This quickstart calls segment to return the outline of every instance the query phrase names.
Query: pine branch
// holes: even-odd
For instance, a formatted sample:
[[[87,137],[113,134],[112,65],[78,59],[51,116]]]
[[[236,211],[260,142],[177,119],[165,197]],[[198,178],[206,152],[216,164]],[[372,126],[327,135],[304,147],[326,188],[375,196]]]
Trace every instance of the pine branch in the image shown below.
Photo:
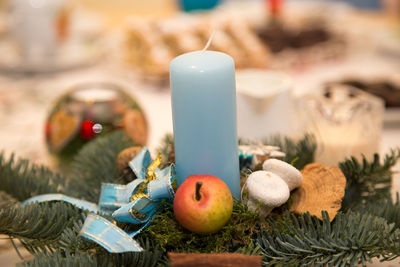
[[[58,174],[54,173],[47,168],[42,166],[38,166],[34,164],[30,164],[28,160],[22,159],[17,160],[13,154],[9,159],[5,159],[4,154],[0,154],[0,190],[5,192],[17,200],[22,201],[36,195],[48,193],[54,193],[62,191],[64,186],[65,178]]]
[[[393,167],[400,158],[400,149],[392,150],[385,157],[382,163],[378,154],[374,154],[374,159],[369,163],[364,156],[362,162],[360,162],[353,157],[338,164],[347,179],[345,195],[342,204],[342,210],[347,210],[356,206],[356,205],[373,203],[390,198],[390,193],[392,177],[391,167]]]
[[[264,264],[271,265],[292,266],[354,266],[361,263],[364,267],[373,257],[382,257],[382,260],[386,260],[393,259],[400,255],[400,230],[396,228],[394,224],[388,224],[385,219],[367,214],[363,216],[359,213],[350,212],[345,214],[338,214],[335,218],[334,222],[330,223],[327,213],[324,212],[322,222],[308,214],[304,214],[298,217],[288,213],[281,220],[277,221],[269,220],[272,230],[262,232],[258,238],[258,243],[265,258]]]
[[[84,222],[84,218],[72,222],[72,227],[69,227],[65,228],[61,235],[59,237],[57,241],[58,248],[66,250],[75,251],[75,250],[80,251],[87,251],[95,249],[98,250],[103,250],[103,248],[96,244],[80,237],[79,233],[82,228]]]
[[[286,157],[283,160],[289,163],[294,162],[293,166],[299,169],[303,169],[305,165],[314,162],[314,158],[317,145],[315,139],[312,135],[306,134],[301,140],[296,141],[287,137],[275,136],[263,140],[264,145],[271,145],[280,147],[282,151],[286,153]]]
[[[174,139],[172,134],[166,134],[164,138],[162,139],[161,146],[157,149],[160,153],[162,157],[162,164],[160,167],[161,169],[166,167],[175,162],[174,145]]]
[[[95,266],[100,266],[100,263],[97,262],[97,258],[89,254],[76,252],[74,253],[65,253],[62,251],[58,251],[54,253],[48,252],[42,252],[38,253],[34,259],[29,261],[27,261],[17,266],[36,267],[58,266],[63,267],[61,266],[69,267],[69,266],[73,267],[88,266],[86,267]],[[109,264],[110,265],[101,265],[104,266],[113,266]]]
[[[128,266],[147,267],[156,266],[160,263],[166,263],[164,258],[162,260],[162,252],[156,248],[151,247],[151,243],[146,243],[144,247],[147,251],[138,253],[123,253],[115,254],[117,253],[100,252],[94,253],[94,251],[83,252],[76,250],[57,250],[53,252],[48,251],[46,252],[39,252],[33,260],[24,262],[22,265],[31,267],[48,266],[64,266],[68,267],[73,266],[113,266]]]
[[[1,208],[6,207],[13,203],[17,203],[18,201],[10,195],[3,191],[0,191],[0,209],[3,209]]]
[[[384,218],[388,223],[394,223],[396,227],[396,228],[400,228],[400,208],[399,195],[397,192],[396,200],[393,202],[391,197],[390,196],[385,200],[373,203],[369,203],[368,205],[359,205],[352,209],[362,214],[366,214],[367,213],[375,216]]]
[[[59,240],[66,229],[73,227],[77,220],[83,221],[86,216],[86,212],[63,202],[56,203],[48,203],[34,204],[21,207],[18,205],[11,205],[0,210],[0,234],[8,235],[12,238],[18,238],[25,247],[32,253],[36,253],[39,251],[46,251],[49,249],[60,247]]]
[[[364,156],[361,163],[352,156],[351,159],[347,159],[343,162],[339,163],[339,165],[346,177],[349,177],[349,179],[361,182],[372,178],[370,177],[374,175],[379,175],[382,173],[390,171],[390,168],[394,166],[400,158],[400,148],[394,150],[392,149],[390,153],[386,155],[382,164],[380,161],[380,156],[376,153],[372,162],[368,162]]]
[[[63,202],[56,202],[54,203],[37,203],[23,207],[17,205],[13,205],[5,208],[0,211],[0,234],[5,234],[13,238],[19,239],[24,246],[30,253],[35,255],[44,252],[52,251],[56,249],[87,251],[95,249],[101,251],[105,250],[93,242],[88,241],[78,236],[88,212]]]
[[[105,182],[115,182],[120,175],[120,174],[116,167],[116,159],[120,151],[135,144],[122,131],[118,131],[106,136],[97,138],[83,147],[74,159],[71,165],[72,171],[70,180],[66,191],[68,195],[94,202],[98,201],[101,183]]]

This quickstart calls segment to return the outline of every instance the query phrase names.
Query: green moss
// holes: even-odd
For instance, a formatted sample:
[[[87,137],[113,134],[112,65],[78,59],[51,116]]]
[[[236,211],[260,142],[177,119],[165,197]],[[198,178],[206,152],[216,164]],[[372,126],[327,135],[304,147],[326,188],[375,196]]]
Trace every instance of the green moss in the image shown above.
[[[204,253],[227,252],[233,252],[240,248],[253,246],[254,239],[261,228],[266,228],[266,223],[261,221],[256,213],[250,211],[241,203],[235,201],[231,219],[221,230],[214,234],[204,235],[193,233],[183,228],[176,220],[173,211],[172,203],[165,202],[162,209],[153,219],[152,223],[148,228],[144,230],[141,236],[148,238],[158,244],[164,251],[173,252],[200,252]]]

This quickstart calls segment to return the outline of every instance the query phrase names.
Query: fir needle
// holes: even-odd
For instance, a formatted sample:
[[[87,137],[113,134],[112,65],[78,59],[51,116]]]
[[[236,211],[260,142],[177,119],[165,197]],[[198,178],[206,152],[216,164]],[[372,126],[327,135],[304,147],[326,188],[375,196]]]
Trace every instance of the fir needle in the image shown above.
[[[16,251],[18,256],[19,256],[21,260],[25,260],[24,259],[18,248],[15,243],[13,239],[13,238],[10,237],[10,240],[13,246]]]

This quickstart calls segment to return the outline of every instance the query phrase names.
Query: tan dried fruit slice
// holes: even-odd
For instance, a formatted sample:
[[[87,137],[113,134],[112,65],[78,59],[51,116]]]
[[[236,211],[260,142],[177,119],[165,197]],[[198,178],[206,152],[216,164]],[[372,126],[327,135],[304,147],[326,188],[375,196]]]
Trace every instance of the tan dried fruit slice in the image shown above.
[[[123,117],[123,125],[126,132],[129,137],[138,145],[146,145],[148,136],[148,129],[146,120],[142,112],[141,112],[137,110],[131,110],[133,109],[126,111]]]
[[[309,164],[301,171],[303,177],[303,181],[301,186],[292,193],[292,202],[290,207],[290,211],[299,214],[309,212],[310,214],[322,219],[321,211],[327,211],[330,219],[332,221],[341,207],[342,200],[344,196],[346,184],[346,178],[338,167],[325,167],[321,164],[317,163]]]
[[[56,152],[61,150],[76,134],[79,131],[80,121],[79,117],[68,113],[62,110],[60,110],[53,114],[49,121],[50,123],[50,132],[49,139],[52,150]]]

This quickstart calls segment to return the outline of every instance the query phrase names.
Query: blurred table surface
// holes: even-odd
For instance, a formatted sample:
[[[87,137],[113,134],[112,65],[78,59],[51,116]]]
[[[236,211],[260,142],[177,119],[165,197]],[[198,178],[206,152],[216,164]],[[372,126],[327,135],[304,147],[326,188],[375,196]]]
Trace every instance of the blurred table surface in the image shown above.
[[[145,111],[150,127],[150,135],[148,147],[153,151],[160,145],[161,140],[167,133],[172,133],[172,116],[169,89],[167,85],[161,86],[157,84],[145,82],[131,71],[120,65],[105,60],[94,66],[83,69],[78,69],[67,72],[36,76],[0,76],[0,150],[8,154],[14,153],[19,157],[30,159],[34,163],[51,165],[51,158],[46,150],[44,139],[44,124],[49,108],[55,99],[66,92],[69,87],[79,82],[98,80],[118,82],[125,87],[127,92],[133,95]],[[391,73],[400,73],[400,58],[398,53],[396,59],[389,55],[371,56],[360,55],[343,61],[325,63],[297,73],[293,73],[295,95],[300,95],[313,89],[320,81],[334,79],[354,74],[368,77],[374,75],[379,77]],[[400,147],[400,118],[398,124],[385,125],[382,136],[381,145],[381,153],[389,152],[390,148]],[[7,266],[13,266],[20,260],[8,240],[3,239],[0,235],[0,267]],[[393,184],[393,193],[400,190],[400,176],[396,174]],[[386,266],[395,266],[395,262],[382,264]],[[394,169],[400,172],[400,163]],[[29,257],[27,252],[23,250],[23,255]],[[382,265],[375,262],[373,265]]]

